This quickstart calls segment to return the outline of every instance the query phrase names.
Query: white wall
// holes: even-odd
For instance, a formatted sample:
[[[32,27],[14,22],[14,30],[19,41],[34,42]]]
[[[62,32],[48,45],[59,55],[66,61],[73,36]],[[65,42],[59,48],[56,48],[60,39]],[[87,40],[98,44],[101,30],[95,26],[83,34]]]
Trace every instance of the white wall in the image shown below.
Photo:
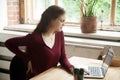
[[[6,22],[8,22],[7,19],[7,0],[0,0],[0,29],[2,29],[5,25],[6,27],[8,23]]]

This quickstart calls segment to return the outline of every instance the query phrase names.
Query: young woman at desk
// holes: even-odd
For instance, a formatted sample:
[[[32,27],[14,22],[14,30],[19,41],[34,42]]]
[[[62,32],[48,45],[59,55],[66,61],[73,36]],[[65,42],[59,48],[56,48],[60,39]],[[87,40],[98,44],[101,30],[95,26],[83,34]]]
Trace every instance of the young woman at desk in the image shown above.
[[[43,13],[41,17],[41,19],[35,30],[32,33],[22,37],[17,37],[9,39],[5,42],[5,46],[11,51],[16,54],[16,56],[20,57],[23,60],[24,64],[27,64],[27,70],[25,76],[26,76],[25,79],[21,79],[23,80],[27,80],[34,76],[35,76],[52,67],[57,66],[58,62],[60,62],[61,66],[65,68],[66,70],[71,71],[73,70],[73,67],[69,62],[67,58],[65,53],[64,36],[62,29],[63,26],[65,21],[65,13],[64,9],[55,5],[48,7]],[[25,52],[23,51],[18,47],[23,46],[27,47]],[[13,69],[13,73],[11,69],[11,73],[14,75],[12,76],[17,75],[17,80],[18,80],[20,75],[14,74],[14,70]],[[19,69],[19,66],[15,67],[18,69]],[[12,80],[16,80],[16,79],[10,79]],[[19,64],[18,62],[16,65]],[[10,76],[13,78],[15,77]],[[22,63],[21,66],[23,66]]]

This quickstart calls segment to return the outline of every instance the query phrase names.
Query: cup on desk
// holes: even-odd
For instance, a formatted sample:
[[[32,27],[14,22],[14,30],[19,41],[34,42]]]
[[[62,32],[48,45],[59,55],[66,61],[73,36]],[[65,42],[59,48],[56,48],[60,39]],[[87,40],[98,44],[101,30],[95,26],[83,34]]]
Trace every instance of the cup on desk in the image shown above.
[[[74,69],[74,80],[84,80],[84,69],[80,68],[81,69],[75,68]]]

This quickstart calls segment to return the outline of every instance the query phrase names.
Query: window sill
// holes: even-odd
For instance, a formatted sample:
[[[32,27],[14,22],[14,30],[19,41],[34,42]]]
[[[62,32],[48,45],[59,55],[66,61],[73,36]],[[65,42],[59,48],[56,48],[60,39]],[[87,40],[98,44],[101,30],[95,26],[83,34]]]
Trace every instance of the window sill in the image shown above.
[[[4,30],[14,31],[23,32],[32,32],[36,27],[36,25],[23,24],[19,24],[19,25],[8,26],[4,27]]]
[[[120,36],[120,32],[104,31],[99,31],[99,30],[95,33],[87,33],[89,34],[81,33],[81,32],[79,27],[66,27],[68,26],[64,27],[63,29],[65,36],[65,44],[72,45],[81,46],[81,45],[89,47],[90,46],[91,48],[91,46],[95,48],[100,47],[102,47],[106,45],[117,46],[119,46],[120,48],[120,42],[119,44],[120,39],[119,34]],[[4,42],[6,40],[9,38],[19,36],[23,36],[27,34],[29,33],[27,32],[32,32],[35,27],[35,25],[16,25],[16,26],[9,28],[5,27],[7,28],[4,28],[8,30],[1,30],[0,33],[0,41]]]
[[[65,34],[65,36],[72,37],[77,37],[78,39],[78,37],[82,38],[93,39],[103,40],[116,41],[120,41],[120,35],[119,37],[120,33],[120,32],[111,31],[107,31],[97,30],[97,32],[95,33],[82,33],[79,27],[64,27],[63,30]]]

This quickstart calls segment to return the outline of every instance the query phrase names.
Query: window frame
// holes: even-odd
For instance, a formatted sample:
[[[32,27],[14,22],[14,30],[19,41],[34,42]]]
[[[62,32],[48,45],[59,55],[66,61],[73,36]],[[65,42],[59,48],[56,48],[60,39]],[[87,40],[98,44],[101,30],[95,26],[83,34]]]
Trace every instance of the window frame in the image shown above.
[[[21,19],[19,20],[25,20],[23,22],[26,24],[37,24],[39,21],[33,19],[33,7],[32,9],[33,5],[32,2],[33,4],[33,0],[20,0],[20,5],[24,5],[24,8],[20,8],[20,10],[21,14],[20,12]],[[110,12],[110,18],[109,23],[111,24],[107,25],[106,26],[112,27],[110,26],[115,26],[113,27],[118,26],[116,27],[120,26],[120,25],[116,25],[115,22],[115,12],[116,0],[109,0],[111,1]],[[79,26],[80,23],[74,22],[65,22],[65,25],[69,25],[72,26],[70,25],[75,26]],[[55,0],[55,5],[58,5],[58,0]],[[27,13],[29,12],[32,14]],[[31,8],[30,6],[31,4]],[[21,1],[22,1],[22,2],[21,3]],[[29,6],[29,7],[28,8],[28,6]],[[31,16],[30,17],[30,15],[31,15]]]
[[[115,26],[115,12],[116,0],[111,0],[111,4],[110,17],[110,24],[111,26]]]

